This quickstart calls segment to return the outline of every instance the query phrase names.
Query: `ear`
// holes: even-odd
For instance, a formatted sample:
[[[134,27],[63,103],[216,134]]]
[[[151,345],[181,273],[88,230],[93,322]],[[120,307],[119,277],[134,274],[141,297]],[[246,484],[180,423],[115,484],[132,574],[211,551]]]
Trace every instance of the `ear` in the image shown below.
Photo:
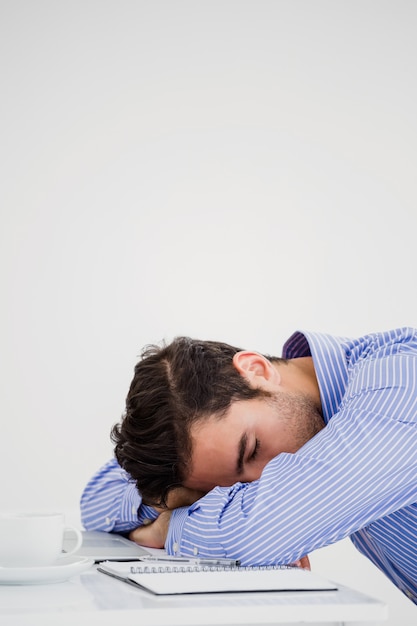
[[[267,358],[256,352],[244,351],[240,351],[235,354],[233,358],[233,364],[239,373],[246,378],[251,387],[259,387],[267,389],[271,389],[271,385],[275,390],[281,381],[281,377],[278,371]]]

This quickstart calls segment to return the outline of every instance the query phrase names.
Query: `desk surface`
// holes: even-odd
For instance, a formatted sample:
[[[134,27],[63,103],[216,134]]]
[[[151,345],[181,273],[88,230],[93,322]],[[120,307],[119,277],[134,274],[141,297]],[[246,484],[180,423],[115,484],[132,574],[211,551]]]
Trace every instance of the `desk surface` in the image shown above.
[[[83,626],[87,624],[141,626],[243,625],[308,623],[317,625],[364,624],[382,626],[387,616],[387,608],[382,603],[345,587],[329,592],[286,592],[233,594],[208,594],[193,596],[158,597],[98,572],[94,567],[64,582],[52,584],[18,586],[0,585],[0,622],[12,626]]]

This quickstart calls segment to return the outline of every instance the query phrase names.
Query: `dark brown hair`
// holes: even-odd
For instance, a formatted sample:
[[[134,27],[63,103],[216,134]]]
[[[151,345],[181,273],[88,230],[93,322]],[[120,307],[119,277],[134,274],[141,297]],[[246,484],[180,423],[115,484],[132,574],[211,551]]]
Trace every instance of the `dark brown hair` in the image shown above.
[[[254,398],[265,395],[260,389],[251,388],[244,377],[233,366],[232,358],[240,349],[221,342],[195,340],[188,337],[178,337],[168,344],[146,346],[136,366],[126,401],[126,410],[121,422],[113,426],[110,437],[115,444],[115,454],[119,463],[130,475],[135,482],[144,502],[156,504],[164,503],[170,489],[181,485],[186,477],[191,455],[190,426],[205,417],[216,415],[220,418],[234,401]],[[275,356],[268,359],[278,360]]]

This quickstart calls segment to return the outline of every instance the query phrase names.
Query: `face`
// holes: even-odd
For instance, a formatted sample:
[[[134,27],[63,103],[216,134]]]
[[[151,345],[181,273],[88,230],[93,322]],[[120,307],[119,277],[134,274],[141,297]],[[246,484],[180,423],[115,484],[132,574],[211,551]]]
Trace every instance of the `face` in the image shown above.
[[[325,426],[317,408],[309,397],[301,394],[278,392],[271,397],[235,402],[224,417],[213,416],[194,425],[191,430],[193,445],[190,474],[185,482],[186,487],[207,491],[216,486],[230,486],[237,482],[248,482],[258,479],[267,463],[281,452],[295,452]]]

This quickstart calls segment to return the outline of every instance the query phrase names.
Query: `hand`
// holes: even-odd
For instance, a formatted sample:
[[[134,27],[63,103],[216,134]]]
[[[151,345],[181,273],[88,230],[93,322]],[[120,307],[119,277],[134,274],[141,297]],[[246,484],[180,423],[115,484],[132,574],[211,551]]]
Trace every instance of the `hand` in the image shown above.
[[[172,510],[184,506],[189,506],[206,494],[200,491],[194,490],[184,487],[178,487],[171,490],[168,495],[165,507],[153,507],[159,514],[158,518],[152,522],[150,522],[133,530],[129,533],[129,539],[143,546],[155,548],[164,548],[165,543],[168,532],[170,519]]]
[[[198,500],[206,494],[205,492],[199,491],[184,487],[177,487],[170,490],[167,497],[166,507],[153,507],[158,511],[162,512],[168,509],[170,510],[181,507],[185,506],[189,506]]]
[[[292,564],[294,566],[306,569],[311,570],[311,566],[310,564],[309,557],[307,556],[305,556],[303,557]]]
[[[164,548],[165,543],[168,532],[169,525],[171,514],[171,510],[164,510],[154,521],[145,525],[139,527],[133,530],[129,534],[129,539],[143,546],[154,548]]]

